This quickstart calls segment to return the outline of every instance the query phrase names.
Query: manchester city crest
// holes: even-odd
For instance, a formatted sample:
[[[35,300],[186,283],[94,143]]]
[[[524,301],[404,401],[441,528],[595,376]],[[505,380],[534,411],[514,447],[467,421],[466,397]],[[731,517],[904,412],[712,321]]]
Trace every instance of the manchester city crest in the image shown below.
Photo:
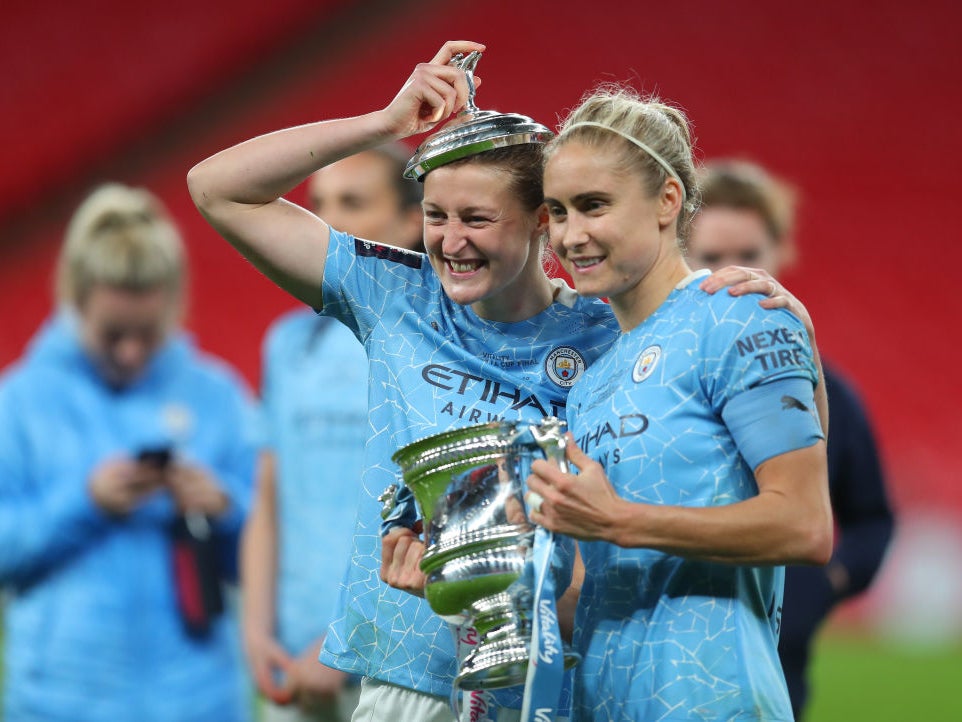
[[[644,349],[639,356],[634,366],[632,373],[632,379],[636,382],[641,382],[648,378],[654,370],[662,353],[661,347],[657,345],[653,345]]]
[[[586,363],[582,354],[575,348],[568,346],[560,346],[551,351],[545,362],[545,370],[551,381],[564,388],[568,388],[582,375],[586,368]]]
[[[188,406],[181,403],[173,402],[165,405],[161,410],[162,424],[167,435],[173,440],[180,442],[186,441],[191,435],[194,429],[194,414]]]

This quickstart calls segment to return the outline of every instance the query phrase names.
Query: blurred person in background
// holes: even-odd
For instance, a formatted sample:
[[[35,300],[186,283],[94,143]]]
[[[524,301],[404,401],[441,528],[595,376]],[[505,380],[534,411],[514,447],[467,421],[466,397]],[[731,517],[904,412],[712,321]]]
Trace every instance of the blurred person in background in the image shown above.
[[[265,697],[264,722],[347,722],[357,704],[358,679],[319,663],[318,656],[328,624],[333,620],[341,582],[350,563],[353,531],[362,489],[363,452],[368,433],[368,361],[363,347],[345,325],[307,309],[298,309],[281,316],[266,333],[263,349],[262,397],[269,452],[263,455],[253,509],[244,530],[242,550],[243,630],[249,663],[259,690]],[[412,250],[421,250],[421,185],[402,176],[410,151],[400,143],[385,145],[344,159],[315,172],[308,184],[308,206],[337,228],[357,236]]]
[[[72,216],[58,261],[58,310],[39,330],[26,353],[0,380],[0,578],[5,596],[3,705],[6,719],[81,722],[128,720],[241,722],[250,718],[250,698],[235,621],[224,609],[220,579],[236,576],[237,541],[252,487],[256,450],[248,426],[252,399],[234,372],[221,362],[201,354],[179,328],[186,282],[184,249],[179,232],[158,199],[146,190],[108,183],[87,197]]]
[[[779,652],[796,718],[801,717],[808,695],[806,673],[813,639],[824,619],[838,603],[865,591],[877,573],[893,532],[893,517],[888,501],[880,460],[867,413],[851,385],[827,364],[823,364],[829,407],[828,466],[830,491],[837,531],[835,548],[828,566],[787,566]],[[759,166],[745,161],[719,160],[705,165],[700,178],[702,205],[693,222],[688,248],[691,267],[715,270],[728,266],[752,267],[775,278],[795,261],[797,251],[793,236],[795,196],[791,188]],[[810,318],[803,318],[810,335],[814,333]],[[779,293],[789,294],[779,286]]]

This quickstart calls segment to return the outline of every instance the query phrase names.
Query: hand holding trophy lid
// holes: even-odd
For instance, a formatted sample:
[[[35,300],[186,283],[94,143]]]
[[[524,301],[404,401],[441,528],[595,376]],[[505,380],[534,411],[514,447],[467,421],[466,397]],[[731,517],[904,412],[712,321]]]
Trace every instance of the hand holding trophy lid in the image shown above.
[[[503,113],[493,110],[479,110],[475,103],[476,85],[473,74],[482,54],[478,50],[465,55],[460,53],[454,56],[449,64],[464,71],[467,79],[469,93],[464,109],[440,130],[431,135],[419,146],[404,172],[405,177],[421,181],[429,171],[462,158],[496,148],[525,143],[546,143],[553,135],[552,131],[529,117],[515,113]]]

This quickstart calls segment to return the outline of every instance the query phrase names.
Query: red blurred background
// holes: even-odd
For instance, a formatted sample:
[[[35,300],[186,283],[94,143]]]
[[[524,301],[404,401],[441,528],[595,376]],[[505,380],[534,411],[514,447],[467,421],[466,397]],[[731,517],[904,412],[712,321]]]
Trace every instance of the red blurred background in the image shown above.
[[[960,58],[956,34],[962,10],[946,1],[797,3],[780,4],[751,0],[683,3],[517,2],[300,0],[139,3],[99,0],[51,6],[12,0],[0,28],[0,135],[5,141],[0,179],[0,366],[13,361],[51,307],[52,263],[70,210],[95,183],[110,179],[150,187],[167,202],[188,238],[192,267],[192,300],[188,324],[205,347],[233,362],[257,385],[260,337],[273,316],[293,304],[242,260],[202,220],[189,201],[184,180],[189,166],[226,145],[278,127],[383,107],[418,62],[429,59],[445,39],[470,38],[489,46],[477,72],[486,81],[477,98],[479,107],[523,112],[550,124],[588,88],[601,81],[625,81],[683,106],[693,120],[703,158],[734,155],[757,160],[798,185],[802,198],[798,231],[802,262],[784,281],[809,305],[823,354],[854,379],[874,417],[898,510],[931,508],[962,514],[958,453],[962,438],[955,407],[961,400],[956,332],[962,301],[947,288],[951,270],[962,258],[951,218],[962,164]]]

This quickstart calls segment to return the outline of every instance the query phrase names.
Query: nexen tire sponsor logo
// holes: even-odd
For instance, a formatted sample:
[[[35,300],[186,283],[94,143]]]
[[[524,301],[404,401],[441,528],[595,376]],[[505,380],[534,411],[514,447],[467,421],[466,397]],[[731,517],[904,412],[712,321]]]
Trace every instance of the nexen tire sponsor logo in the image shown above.
[[[736,339],[736,349],[741,357],[752,355],[762,366],[763,372],[787,367],[803,367],[810,357],[807,342],[807,335],[804,330],[795,330],[782,327],[774,330],[766,330]]]

